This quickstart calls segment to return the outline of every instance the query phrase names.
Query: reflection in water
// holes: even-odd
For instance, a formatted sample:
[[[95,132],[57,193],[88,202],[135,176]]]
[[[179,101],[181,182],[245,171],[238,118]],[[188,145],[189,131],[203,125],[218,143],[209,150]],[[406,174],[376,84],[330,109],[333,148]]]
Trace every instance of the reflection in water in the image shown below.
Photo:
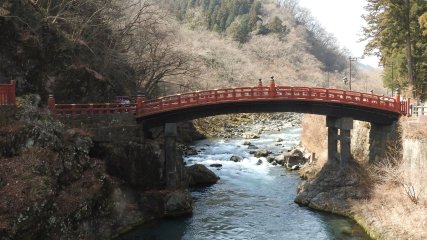
[[[200,239],[272,239],[351,239],[356,240],[369,239],[362,229],[351,220],[334,215],[316,212],[299,206],[292,201],[296,195],[296,188],[300,180],[297,174],[288,172],[281,167],[272,166],[262,157],[263,165],[256,165],[258,159],[249,154],[247,147],[242,145],[243,140],[235,139],[226,141],[209,139],[197,142],[196,148],[204,150],[197,155],[185,159],[189,164],[200,163],[208,166],[213,163],[222,163],[222,168],[210,168],[221,177],[219,183],[207,188],[194,189],[192,194],[195,199],[193,216],[188,217],[163,220],[145,225],[133,232],[122,238],[127,240],[136,239],[162,240],[181,239],[185,240]],[[259,139],[250,141],[255,145],[261,148],[265,148],[275,153],[288,149],[299,141],[300,129],[288,129],[283,132],[263,136]],[[228,161],[232,155],[239,155],[245,159],[241,162]],[[281,146],[276,146],[274,139],[279,137],[285,140]]]

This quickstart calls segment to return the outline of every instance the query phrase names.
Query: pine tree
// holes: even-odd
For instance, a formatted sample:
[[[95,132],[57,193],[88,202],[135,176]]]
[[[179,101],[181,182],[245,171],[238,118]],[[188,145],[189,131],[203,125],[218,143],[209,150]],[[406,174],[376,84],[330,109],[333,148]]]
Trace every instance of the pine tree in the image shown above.
[[[422,36],[422,32],[419,25],[419,17],[425,12],[427,7],[424,0],[367,0],[368,4],[366,7],[367,13],[364,17],[368,24],[363,30],[365,35],[364,39],[369,41],[365,51],[367,53],[373,53],[379,56],[387,71],[387,63],[392,62],[406,63],[396,65],[396,71],[398,79],[397,82],[400,88],[407,87],[409,91],[409,95],[419,96],[423,95],[423,83],[425,79],[425,52],[426,38]],[[395,87],[395,83],[387,81],[385,76],[384,83],[391,88]]]

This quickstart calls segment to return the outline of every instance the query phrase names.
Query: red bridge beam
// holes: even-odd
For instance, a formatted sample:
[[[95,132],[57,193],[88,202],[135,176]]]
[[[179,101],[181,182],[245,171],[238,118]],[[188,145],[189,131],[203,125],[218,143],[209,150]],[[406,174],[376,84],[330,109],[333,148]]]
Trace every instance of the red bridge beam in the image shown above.
[[[16,84],[15,80],[11,80],[10,83],[11,84],[0,84],[0,105],[16,105]]]

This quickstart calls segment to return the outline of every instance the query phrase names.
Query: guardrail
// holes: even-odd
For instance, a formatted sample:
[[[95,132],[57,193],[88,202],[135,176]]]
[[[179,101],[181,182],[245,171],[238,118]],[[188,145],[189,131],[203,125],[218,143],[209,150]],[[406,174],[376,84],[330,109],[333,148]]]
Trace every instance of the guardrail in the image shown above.
[[[125,113],[136,114],[136,103],[101,103],[79,104],[56,104],[54,97],[50,94],[48,101],[48,106],[51,112],[57,115],[64,116],[90,115],[110,114],[119,113]]]
[[[427,115],[427,106],[416,106],[412,105],[411,108],[411,113],[414,117],[415,116]]]
[[[0,84],[0,105],[16,105],[16,84],[14,80],[13,80],[9,83],[11,84]]]

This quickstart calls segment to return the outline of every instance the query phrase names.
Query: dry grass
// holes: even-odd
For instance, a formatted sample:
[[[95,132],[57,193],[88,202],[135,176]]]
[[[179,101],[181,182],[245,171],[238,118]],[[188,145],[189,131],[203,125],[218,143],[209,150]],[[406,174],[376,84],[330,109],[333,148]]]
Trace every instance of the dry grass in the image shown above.
[[[319,153],[317,154],[327,151],[327,132],[326,121],[324,116],[316,115],[311,115],[307,114],[303,116],[302,125],[302,130],[301,139],[302,143],[309,151]]]
[[[314,178],[319,171],[323,168],[327,161],[327,132],[326,121],[324,116],[317,115],[313,115],[305,114],[302,120],[302,124],[301,143],[307,150],[311,152],[316,153],[316,157],[315,162],[307,167],[303,168],[300,172],[301,176],[306,179],[310,179]]]
[[[427,188],[427,177],[421,170],[407,169],[404,164],[395,165],[393,162],[388,161],[377,168],[381,168],[376,170],[373,176],[377,181],[374,186],[371,198],[365,201],[354,202],[354,209],[356,213],[363,216],[365,222],[375,223],[374,229],[387,234],[395,239],[427,239],[427,196],[426,192]]]

